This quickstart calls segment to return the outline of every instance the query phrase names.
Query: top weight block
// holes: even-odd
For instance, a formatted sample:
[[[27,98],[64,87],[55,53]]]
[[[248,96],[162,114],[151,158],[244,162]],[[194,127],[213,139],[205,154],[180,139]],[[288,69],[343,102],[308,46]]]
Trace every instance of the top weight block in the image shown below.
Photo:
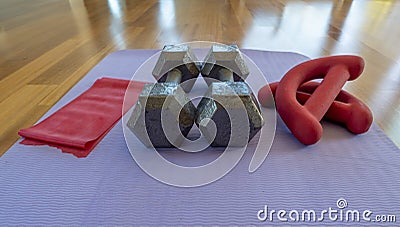
[[[185,92],[189,92],[192,88],[200,72],[200,67],[198,61],[196,57],[193,53],[190,47],[185,45],[166,45],[163,49],[152,73],[155,78],[158,82],[166,82],[168,76],[168,72],[177,69],[181,73],[181,77],[180,81],[181,85]]]

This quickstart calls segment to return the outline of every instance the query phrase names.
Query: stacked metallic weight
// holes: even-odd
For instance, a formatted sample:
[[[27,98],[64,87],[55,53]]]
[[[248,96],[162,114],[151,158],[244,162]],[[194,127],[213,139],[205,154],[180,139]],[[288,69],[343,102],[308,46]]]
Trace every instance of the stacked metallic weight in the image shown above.
[[[179,147],[186,138],[194,123],[198,126],[201,132],[209,142],[211,146],[221,147],[234,146],[245,146],[260,130],[264,123],[258,103],[250,88],[244,81],[249,76],[249,71],[239,50],[236,45],[227,46],[220,43],[212,46],[202,64],[199,63],[189,46],[181,45],[166,45],[163,49],[153,71],[153,75],[156,79],[157,83],[145,85],[138,99],[127,125],[140,141],[148,147]],[[190,92],[200,72],[208,85],[208,90],[196,108],[185,92]]]

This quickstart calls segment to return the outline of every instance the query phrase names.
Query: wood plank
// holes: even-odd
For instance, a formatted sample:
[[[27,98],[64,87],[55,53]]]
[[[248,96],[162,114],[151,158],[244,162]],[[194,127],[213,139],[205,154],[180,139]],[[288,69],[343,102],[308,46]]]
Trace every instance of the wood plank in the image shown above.
[[[0,142],[0,154],[1,156],[19,137],[17,133],[20,129],[28,127],[34,124],[51,106],[39,105],[39,103],[55,89],[55,85],[25,85],[6,99],[0,103],[0,122],[1,127]]]

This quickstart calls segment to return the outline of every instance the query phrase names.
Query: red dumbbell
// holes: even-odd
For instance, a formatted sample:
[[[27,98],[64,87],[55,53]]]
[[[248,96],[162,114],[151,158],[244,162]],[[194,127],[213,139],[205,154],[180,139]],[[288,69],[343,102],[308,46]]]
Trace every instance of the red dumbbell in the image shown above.
[[[354,80],[361,74],[364,64],[362,58],[354,56],[334,56],[309,61],[298,65],[290,70],[283,78],[280,83],[274,83],[269,86],[275,96],[276,106],[279,114],[290,130],[299,141],[307,145],[316,143],[322,137],[322,127],[319,122],[324,116],[327,119],[346,124],[347,128],[352,132],[357,134],[362,133],[367,131],[372,123],[372,114],[368,107],[359,100],[350,94],[340,90],[347,80]],[[264,86],[259,92],[258,96],[262,105],[266,105],[268,101],[267,93]],[[320,78],[325,78],[321,83],[312,82],[304,83],[308,81]]]
[[[351,132],[355,134],[361,134],[367,132],[372,124],[373,118],[372,112],[370,110],[364,103],[349,93],[345,91],[341,90],[335,100],[331,105],[326,113],[323,118],[327,120],[337,122],[345,125],[347,129]],[[304,104],[308,99],[314,91],[321,83],[315,82],[306,82],[305,84],[301,85],[299,89],[296,94],[296,97],[300,104]],[[267,100],[266,95],[268,91],[266,91],[267,87],[266,86],[259,90],[258,97],[260,101],[263,106],[271,106],[271,104],[266,102]],[[276,90],[280,82],[275,82],[270,84],[269,84],[272,94],[275,95]]]

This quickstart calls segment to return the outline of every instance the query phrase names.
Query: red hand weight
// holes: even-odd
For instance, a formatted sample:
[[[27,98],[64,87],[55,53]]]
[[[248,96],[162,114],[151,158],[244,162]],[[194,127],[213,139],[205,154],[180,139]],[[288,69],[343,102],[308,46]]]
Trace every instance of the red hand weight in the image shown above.
[[[359,134],[364,133],[368,131],[373,121],[373,117],[372,113],[368,107],[361,101],[349,93],[345,91],[341,90],[335,100],[331,105],[326,113],[323,118],[327,120],[337,122],[345,125],[347,129],[351,132],[355,134]],[[308,100],[311,95],[320,84],[321,83],[315,82],[306,82],[305,84],[301,85],[296,94],[296,98],[300,104],[304,104]],[[268,89],[267,87],[263,87],[258,93],[258,97],[260,101],[263,106],[268,106],[271,104],[264,101],[268,101],[266,96],[268,93],[263,89]],[[280,82],[275,82],[268,85],[272,93],[275,97],[276,90]]]
[[[322,137],[322,127],[319,122],[329,110],[331,106],[336,107],[331,110],[327,117],[332,117],[332,120],[336,120],[345,123],[350,131],[356,133],[360,133],[368,130],[369,126],[361,130],[359,126],[354,126],[356,120],[351,121],[348,119],[358,119],[357,115],[361,113],[361,115],[370,114],[370,120],[366,116],[367,122],[372,121],[372,116],[369,110],[366,112],[364,107],[368,108],[357,99],[349,94],[340,91],[346,81],[355,79],[359,77],[364,67],[364,62],[361,57],[353,56],[333,56],[313,60],[302,63],[291,69],[283,78],[276,89],[275,99],[277,110],[284,122],[296,138],[301,142],[307,145],[316,143]],[[313,95],[306,96],[298,92],[300,86],[309,80],[325,78],[317,87],[315,83],[307,85],[303,88]],[[297,100],[296,96],[303,96],[304,106]],[[261,88],[259,95],[261,104],[263,102],[263,93]],[[338,102],[334,103],[336,97],[338,97]],[[365,126],[366,124],[360,124]]]

